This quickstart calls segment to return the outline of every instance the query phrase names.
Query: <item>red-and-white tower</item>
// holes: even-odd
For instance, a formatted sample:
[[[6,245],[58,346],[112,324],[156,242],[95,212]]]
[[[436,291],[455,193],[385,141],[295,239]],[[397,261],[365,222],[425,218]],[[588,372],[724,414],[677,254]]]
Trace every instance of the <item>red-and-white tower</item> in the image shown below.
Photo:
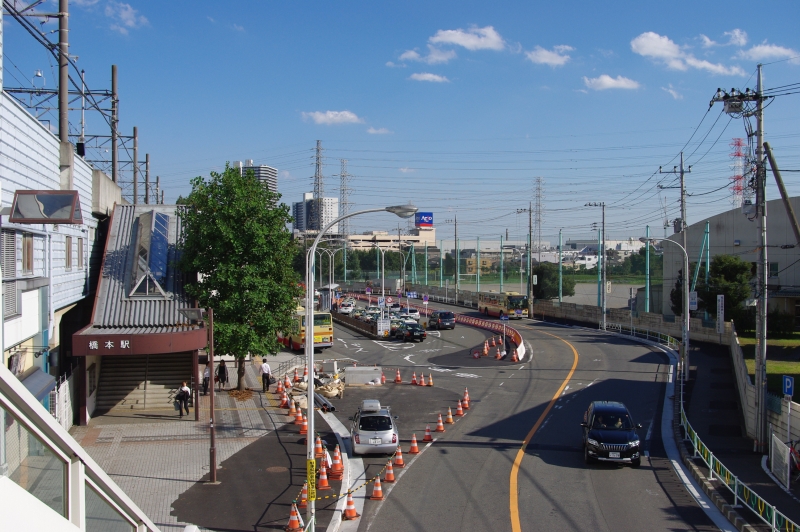
[[[744,179],[744,165],[746,145],[744,139],[735,137],[729,145],[733,150],[730,154],[732,161],[731,167],[733,174],[730,179],[731,202],[734,207],[742,207],[745,192]]]

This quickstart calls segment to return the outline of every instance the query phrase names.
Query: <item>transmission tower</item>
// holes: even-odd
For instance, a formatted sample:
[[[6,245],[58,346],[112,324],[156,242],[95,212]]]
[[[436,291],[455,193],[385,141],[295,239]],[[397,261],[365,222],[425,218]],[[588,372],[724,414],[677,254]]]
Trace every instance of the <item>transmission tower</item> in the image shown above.
[[[744,166],[746,145],[744,139],[740,138],[734,138],[730,144],[733,151],[730,156],[733,160],[731,167],[733,174],[730,179],[731,185],[729,188],[731,192],[731,202],[734,207],[741,207],[743,203],[745,190],[744,181]]]
[[[541,262],[542,227],[544,219],[544,212],[543,201],[545,197],[544,192],[544,179],[541,177],[535,177],[535,186],[533,208],[533,216],[536,222],[537,247],[538,251],[538,262]]]
[[[322,172],[323,163],[321,141],[317,139],[316,144],[315,167],[313,198],[314,211],[312,220],[314,224],[314,228],[320,231],[324,228],[323,221],[323,210],[324,184]]]
[[[341,170],[339,175],[340,179],[340,184],[339,215],[343,216],[349,213],[350,211],[351,204],[349,200],[350,195],[349,180],[351,176],[347,171],[347,159],[341,159]],[[346,241],[349,234],[349,218],[346,218],[339,223],[339,232]]]

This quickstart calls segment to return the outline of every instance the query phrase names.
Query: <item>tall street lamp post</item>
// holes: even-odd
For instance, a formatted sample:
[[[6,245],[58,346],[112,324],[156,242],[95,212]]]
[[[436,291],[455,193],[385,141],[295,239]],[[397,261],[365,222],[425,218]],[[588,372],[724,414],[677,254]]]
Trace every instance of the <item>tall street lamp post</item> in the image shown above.
[[[316,468],[314,443],[315,437],[314,408],[314,387],[313,378],[314,372],[313,293],[312,279],[316,247],[324,234],[332,227],[342,220],[362,214],[377,212],[390,212],[402,218],[408,218],[414,215],[418,209],[412,205],[401,205],[369,209],[346,214],[335,219],[326,225],[317,235],[310,249],[309,256],[311,260],[306,267],[306,288],[305,325],[306,329],[305,340],[305,353],[308,367],[310,371],[307,395],[308,424],[307,445],[307,461],[309,465],[313,460]],[[308,511],[307,516],[310,524],[308,530],[315,531],[315,500],[308,500]],[[314,479],[308,478],[309,483],[314,482]]]
[[[601,289],[602,311],[602,329],[606,331],[606,303],[607,299],[606,295],[607,291],[606,276],[606,260],[605,243],[606,239],[605,230],[605,202],[590,202],[585,204],[585,206],[595,207],[598,206],[602,208],[602,224],[601,228],[602,238],[601,248],[598,257],[598,267],[602,262],[602,278]]]
[[[683,254],[684,261],[683,274],[683,315],[682,340],[681,371],[683,383],[688,380],[689,366],[689,335],[690,331],[689,296],[689,263],[688,254],[685,248],[680,244],[672,240],[660,240],[644,237],[640,237],[640,241],[644,243],[668,242],[680,248]]]
[[[192,321],[202,322],[204,313],[208,313],[208,346],[210,373],[209,377],[210,381],[209,410],[209,425],[210,439],[209,460],[210,474],[209,483],[214,484],[218,484],[217,477],[216,455],[215,442],[214,407],[214,391],[215,385],[214,380],[214,333],[213,308],[204,309],[202,308],[182,308],[178,311]],[[199,405],[195,405],[196,410]]]

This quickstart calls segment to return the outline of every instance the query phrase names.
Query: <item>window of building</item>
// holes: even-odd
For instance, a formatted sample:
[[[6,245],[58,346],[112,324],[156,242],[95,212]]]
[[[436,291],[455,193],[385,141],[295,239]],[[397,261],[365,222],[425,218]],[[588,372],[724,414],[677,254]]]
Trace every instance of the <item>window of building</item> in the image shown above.
[[[34,239],[32,234],[28,233],[22,233],[22,265],[23,275],[33,274],[34,252]]]
[[[77,243],[77,266],[79,270],[84,269],[84,239],[81,237],[79,237]]]
[[[769,277],[778,277],[779,271],[779,263],[775,262],[771,262],[770,264],[769,262]]]
[[[94,392],[96,388],[97,366],[96,364],[91,364],[87,370],[88,375],[87,379],[88,383],[88,395],[91,396]]]
[[[65,268],[69,271],[72,267],[72,236],[65,236]]]
[[[13,231],[2,230],[2,276],[6,279],[12,279],[16,277],[16,233]]]

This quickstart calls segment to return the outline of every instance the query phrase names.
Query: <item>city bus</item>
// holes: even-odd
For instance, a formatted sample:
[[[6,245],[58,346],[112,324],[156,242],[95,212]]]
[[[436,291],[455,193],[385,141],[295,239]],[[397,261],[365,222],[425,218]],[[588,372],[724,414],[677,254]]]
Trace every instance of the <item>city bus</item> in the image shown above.
[[[314,311],[314,349],[321,349],[329,348],[333,346],[334,338],[332,315],[328,312]],[[279,339],[285,346],[293,350],[300,351],[304,349],[305,343],[305,325],[306,319],[305,310],[302,306],[298,308],[293,316],[293,321],[290,333],[282,335]]]
[[[528,317],[528,297],[517,292],[484,292],[479,294],[479,311],[483,312],[485,315],[502,317],[506,316],[510,319],[519,319]]]

